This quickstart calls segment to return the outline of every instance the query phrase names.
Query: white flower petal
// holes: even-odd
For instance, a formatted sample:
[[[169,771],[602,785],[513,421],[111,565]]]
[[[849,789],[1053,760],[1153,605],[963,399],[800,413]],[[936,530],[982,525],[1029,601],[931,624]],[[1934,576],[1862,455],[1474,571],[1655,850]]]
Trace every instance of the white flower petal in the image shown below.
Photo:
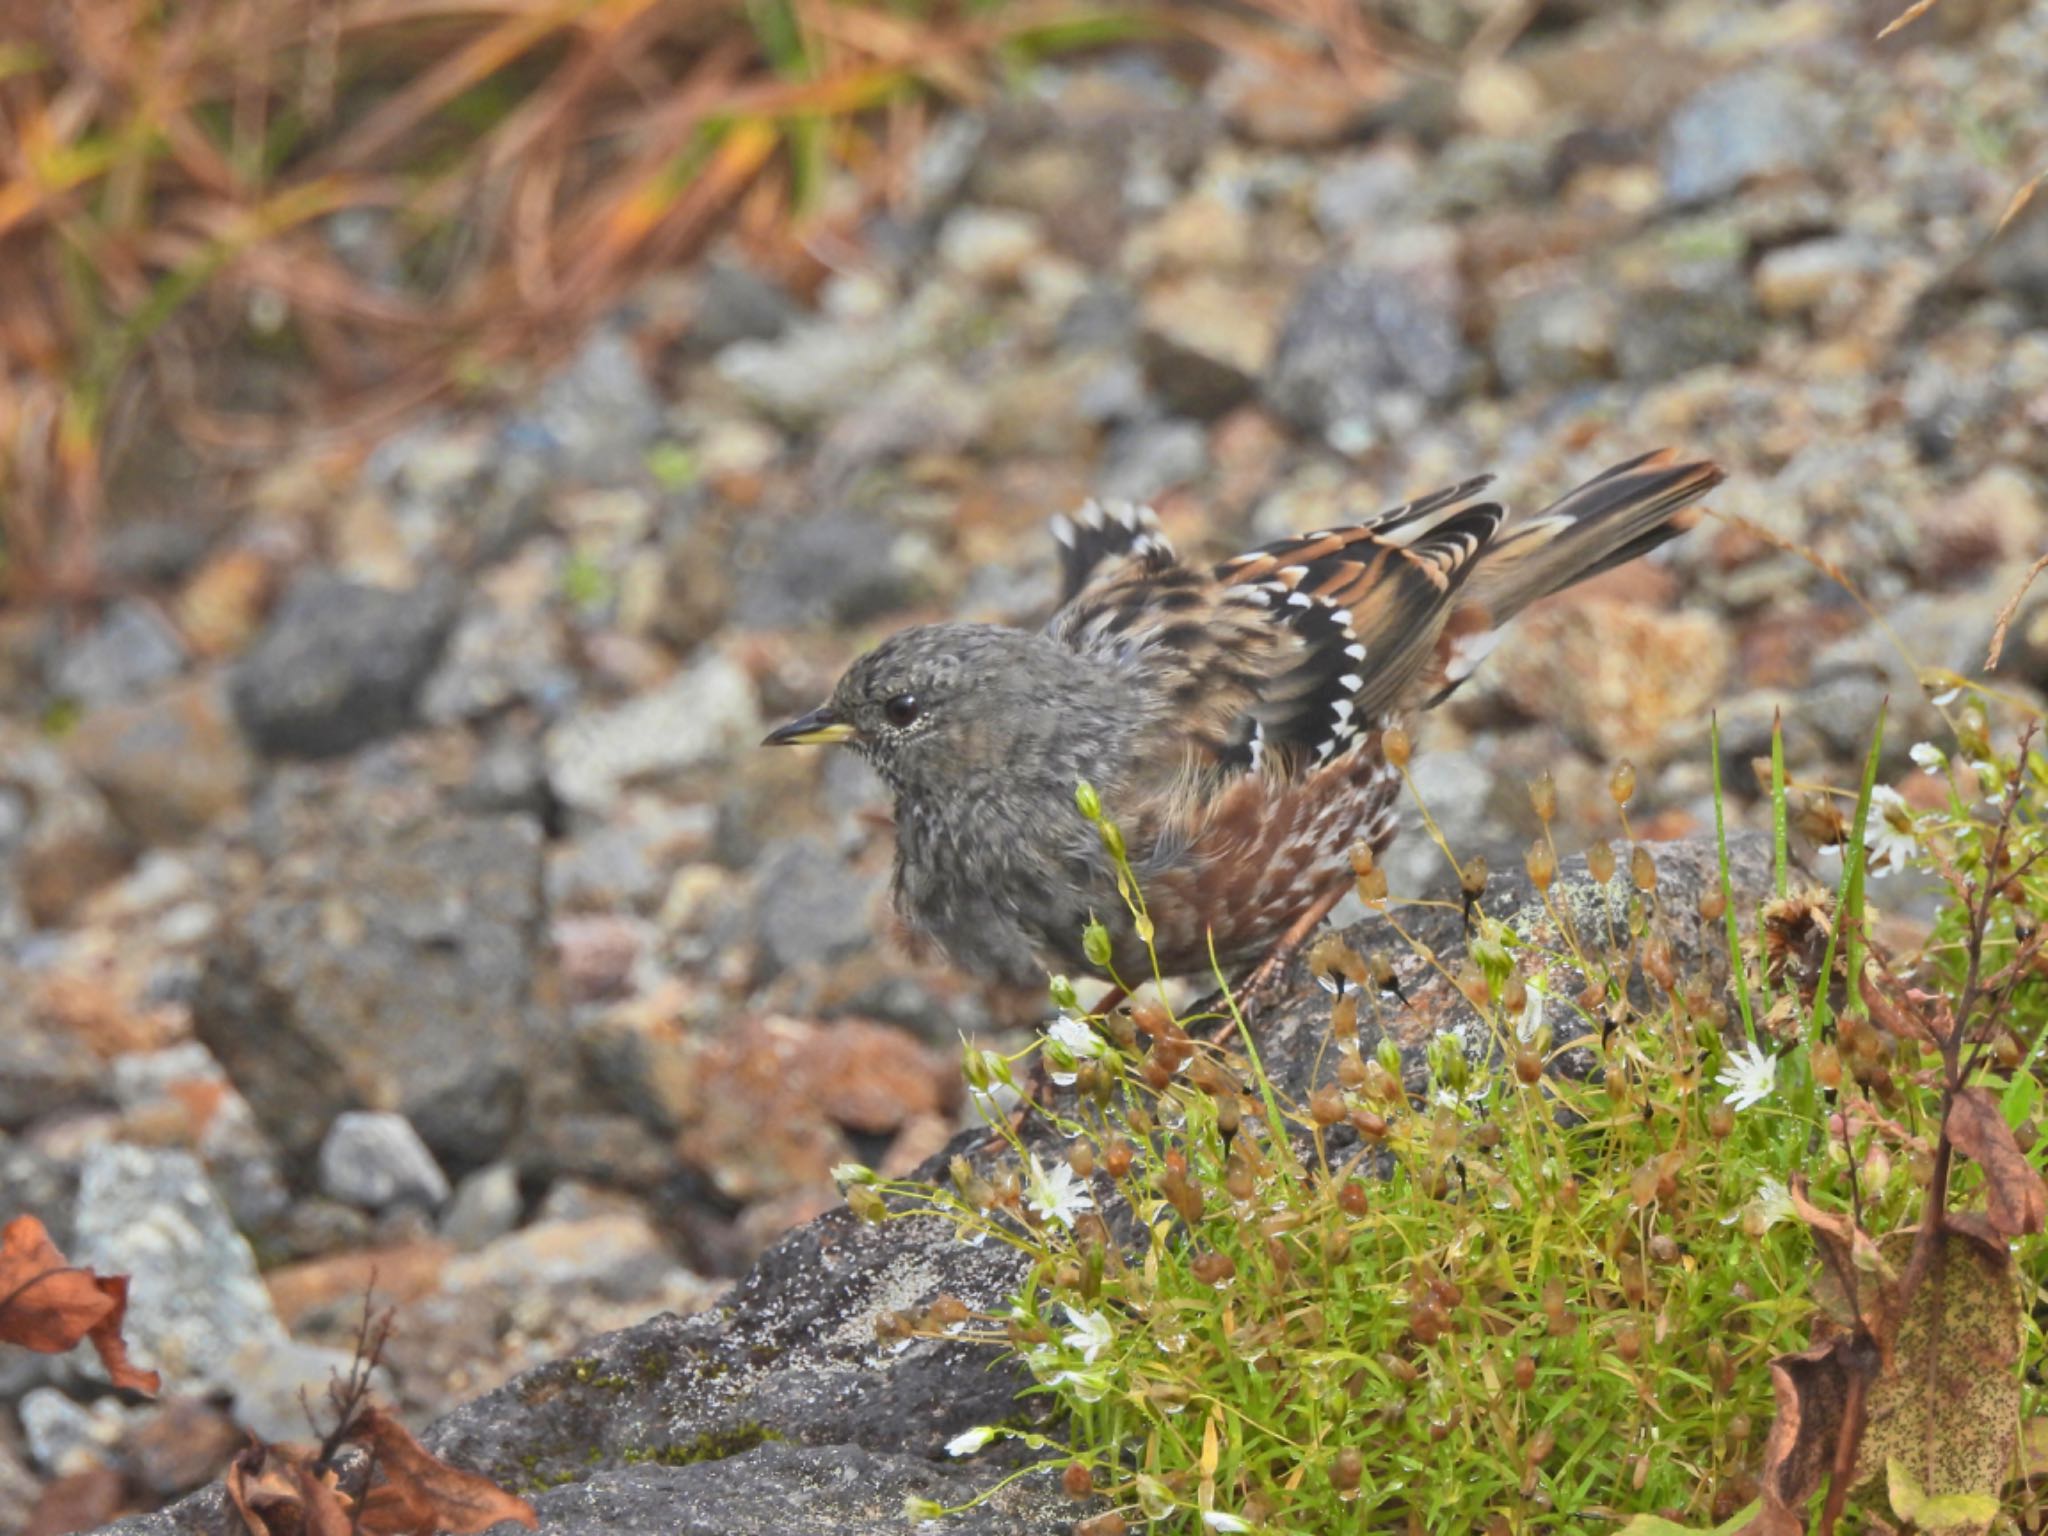
[[[974,1454],[985,1447],[996,1437],[998,1430],[992,1426],[976,1426],[960,1433],[947,1442],[945,1448],[949,1455],[957,1458]]]
[[[1726,1103],[1736,1110],[1746,1109],[1770,1097],[1775,1088],[1776,1060],[1751,1041],[1741,1052],[1733,1054],[1715,1079],[1716,1083],[1730,1090]]]
[[[1238,1533],[1247,1532],[1252,1529],[1251,1525],[1241,1517],[1218,1511],[1205,1511],[1202,1515],[1202,1523],[1210,1531],[1221,1533]]]
[[[1094,1364],[1099,1354],[1113,1342],[1113,1331],[1109,1320],[1100,1312],[1082,1313],[1068,1305],[1065,1310],[1070,1321],[1075,1327],[1061,1338],[1065,1345],[1080,1352],[1085,1364]]]
[[[1928,742],[1918,742],[1910,748],[1909,755],[1916,766],[1929,773],[1939,773],[1945,768],[1947,760],[1946,754],[1939,748]]]

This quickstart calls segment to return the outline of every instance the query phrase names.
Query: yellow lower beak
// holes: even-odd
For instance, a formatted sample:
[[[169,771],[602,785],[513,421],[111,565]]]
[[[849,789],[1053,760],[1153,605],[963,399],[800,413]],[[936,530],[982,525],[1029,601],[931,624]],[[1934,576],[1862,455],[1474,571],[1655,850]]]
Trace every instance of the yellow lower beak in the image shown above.
[[[829,706],[822,706],[771,732],[764,740],[762,745],[808,745],[844,743],[855,735],[855,728],[835,715]]]

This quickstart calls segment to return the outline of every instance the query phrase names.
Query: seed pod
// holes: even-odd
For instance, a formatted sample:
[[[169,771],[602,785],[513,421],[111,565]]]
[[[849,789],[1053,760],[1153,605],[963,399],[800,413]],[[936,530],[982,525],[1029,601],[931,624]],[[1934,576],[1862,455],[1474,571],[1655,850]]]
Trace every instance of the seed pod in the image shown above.
[[[1668,1265],[1676,1262],[1681,1254],[1677,1241],[1669,1233],[1659,1232],[1652,1236],[1648,1245],[1648,1252],[1651,1259],[1660,1264]]]
[[[1540,822],[1548,826],[1556,814],[1556,788],[1551,774],[1546,770],[1528,784],[1528,789],[1532,806]]]
[[[1220,1290],[1235,1277],[1236,1270],[1234,1262],[1228,1255],[1212,1251],[1198,1255],[1190,1262],[1190,1269],[1196,1279]]]
[[[1368,1188],[1361,1180],[1351,1179],[1340,1187],[1337,1198],[1338,1205],[1345,1213],[1354,1217],[1362,1217],[1368,1212],[1370,1204]]]
[[[1340,1052],[1335,1071],[1336,1080],[1345,1088],[1355,1091],[1363,1087],[1367,1080],[1367,1065],[1354,1049],[1347,1049]]]
[[[1842,1064],[1838,1048],[1832,1043],[1821,1041],[1814,1045],[1811,1052],[1811,1063],[1815,1081],[1825,1088],[1833,1089],[1839,1087],[1842,1077]]]
[[[1337,999],[1332,1007],[1331,1030],[1333,1037],[1342,1040],[1348,1040],[1355,1037],[1357,1026],[1358,1002],[1357,992],[1353,989]]]
[[[1533,1048],[1525,1045],[1518,1049],[1514,1061],[1514,1071],[1519,1081],[1526,1085],[1532,1085],[1541,1080],[1543,1073],[1543,1061],[1541,1055]]]
[[[1063,1470],[1061,1481],[1063,1492],[1070,1498],[1078,1500],[1090,1497],[1094,1492],[1092,1472],[1084,1462],[1072,1461]]]
[[[1351,869],[1355,876],[1363,876],[1376,867],[1376,856],[1370,843],[1362,839],[1352,842],[1349,851],[1349,860]]]
[[[1385,1141],[1388,1132],[1388,1124],[1385,1118],[1376,1112],[1363,1109],[1352,1110],[1349,1119],[1350,1123],[1365,1140],[1376,1143]]]
[[[1701,890],[1697,903],[1698,915],[1706,922],[1716,922],[1722,919],[1726,910],[1726,899],[1724,891],[1719,886],[1707,886]]]
[[[1076,808],[1083,818],[1091,822],[1099,821],[1102,814],[1102,807],[1098,792],[1091,783],[1084,780],[1076,784],[1075,795]]]
[[[1107,1511],[1075,1524],[1072,1536],[1128,1536],[1129,1527],[1124,1517],[1115,1511]]]
[[[1311,1094],[1309,1104],[1310,1116],[1318,1126],[1328,1127],[1345,1118],[1346,1110],[1341,1094],[1334,1085],[1326,1084],[1318,1088]]]
[[[1532,1465],[1541,1464],[1555,1450],[1556,1438],[1554,1431],[1547,1425],[1537,1429],[1530,1439],[1525,1449],[1525,1460]]]
[[[1657,873],[1653,857],[1645,845],[1638,843],[1632,849],[1630,864],[1631,881],[1637,889],[1646,894],[1654,892],[1657,886]]]
[[[1120,1137],[1110,1141],[1103,1151],[1103,1167],[1112,1178],[1121,1178],[1128,1173],[1133,1161],[1134,1154],[1131,1145]]]
[[[1330,1472],[1330,1480],[1333,1487],[1341,1493],[1355,1492],[1362,1480],[1363,1460],[1362,1454],[1356,1448],[1347,1446],[1339,1450],[1333,1460]]]
[[[1383,868],[1376,867],[1357,877],[1355,884],[1357,893],[1361,901],[1369,905],[1380,903],[1386,899],[1389,888],[1386,873]]]
[[[1586,856],[1589,872],[1596,883],[1605,885],[1613,880],[1616,868],[1616,860],[1612,846],[1604,840],[1597,840],[1587,848]]]
[[[1553,883],[1557,872],[1557,866],[1554,850],[1546,839],[1539,838],[1532,843],[1525,856],[1525,869],[1531,882],[1539,892],[1547,891]]]
[[[1670,944],[1661,934],[1650,934],[1643,942],[1641,953],[1641,965],[1646,976],[1666,993],[1673,993],[1678,980],[1675,961]]]
[[[1625,759],[1615,766],[1610,777],[1609,788],[1610,796],[1618,806],[1625,806],[1634,796],[1636,785],[1636,773],[1632,762]]]
[[[1216,1100],[1217,1127],[1220,1134],[1227,1139],[1235,1136],[1240,1128],[1242,1115],[1241,1102],[1237,1096],[1229,1095]]]
[[[1513,1367],[1513,1381],[1518,1390],[1527,1391],[1533,1387],[1537,1372],[1537,1365],[1533,1355],[1524,1353],[1515,1360]]]
[[[1460,871],[1461,889],[1467,897],[1476,898],[1483,894],[1488,881],[1490,871],[1487,861],[1483,856],[1475,855],[1464,864]]]
[[[1248,1202],[1256,1192],[1256,1184],[1251,1168],[1241,1155],[1233,1153],[1226,1161],[1223,1179],[1225,1189],[1232,1199],[1240,1203]]]
[[[1084,1179],[1092,1177],[1095,1167],[1095,1156],[1094,1149],[1087,1141],[1077,1141],[1070,1147],[1067,1159],[1069,1166],[1076,1175]]]
[[[1399,770],[1406,767],[1412,755],[1412,744],[1408,733],[1403,727],[1397,725],[1386,728],[1382,736],[1382,753],[1387,762]]]
[[[1731,1134],[1735,1126],[1735,1114],[1728,1104],[1724,1101],[1714,1105],[1708,1112],[1706,1122],[1709,1133],[1716,1139],[1724,1139]]]

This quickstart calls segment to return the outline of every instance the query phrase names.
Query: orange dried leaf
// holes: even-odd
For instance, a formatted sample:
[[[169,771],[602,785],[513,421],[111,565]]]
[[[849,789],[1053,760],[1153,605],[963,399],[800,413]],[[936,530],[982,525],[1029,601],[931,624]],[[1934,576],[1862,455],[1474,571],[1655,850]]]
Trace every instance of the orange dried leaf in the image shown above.
[[[1770,1367],[1777,1413],[1766,1443],[1761,1508],[1741,1536],[1795,1536],[1806,1529],[1803,1509],[1829,1473],[1854,1396],[1877,1376],[1877,1352],[1861,1334],[1838,1334],[1804,1351],[1775,1358]]]
[[[1873,1021],[1895,1036],[1919,1041],[1939,1047],[1944,1032],[1894,979],[1880,976],[1873,967],[1866,966],[1859,980],[1859,990]]]
[[[1963,1088],[1950,1108],[1944,1130],[1956,1149],[1978,1164],[1985,1174],[1988,1222],[1997,1233],[2007,1238],[2041,1231],[2048,1216],[2048,1187],[2021,1151],[1996,1099],[1983,1087]]]
[[[306,1453],[294,1448],[254,1442],[231,1463],[225,1480],[227,1493],[249,1536],[352,1536],[352,1524],[346,1500],[328,1477],[316,1471]]]
[[[115,1302],[99,1289],[89,1271],[69,1266],[37,1218],[22,1215],[0,1230],[0,1340],[45,1353],[60,1353],[71,1349],[114,1310]]]
[[[365,1500],[361,1529],[376,1536],[429,1536],[441,1530],[466,1536],[507,1520],[537,1529],[537,1517],[529,1502],[505,1492],[482,1476],[452,1467],[426,1451],[402,1424],[373,1406],[360,1414],[348,1438],[369,1448],[385,1481]]]

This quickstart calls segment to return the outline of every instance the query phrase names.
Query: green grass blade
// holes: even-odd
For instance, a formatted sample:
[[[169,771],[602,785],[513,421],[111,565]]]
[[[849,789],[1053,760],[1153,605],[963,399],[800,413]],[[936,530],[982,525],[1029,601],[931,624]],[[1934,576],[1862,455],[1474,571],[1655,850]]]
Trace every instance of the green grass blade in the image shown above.
[[[1718,864],[1728,951],[1746,1036],[1753,1045],[1758,1039],[1746,962],[1742,950],[1729,860],[1717,714],[1710,718],[1710,755],[1712,766],[1712,789],[1715,813]]]
[[[1774,887],[1776,895],[1782,898],[1788,893],[1788,821],[1785,764],[1781,715],[1774,710],[1771,744],[1771,796],[1774,854]]]
[[[1857,982],[1863,947],[1864,896],[1867,858],[1866,829],[1883,739],[1884,713],[1881,707],[1863,769],[1848,848],[1844,856],[1844,874],[1837,901],[1835,921],[1824,954],[1820,982],[1805,1035],[1810,1043],[1818,1038],[1818,1030],[1830,1015],[1827,988],[1840,935],[1846,926],[1853,932],[1848,953],[1849,979],[1845,1003],[1850,1012],[1862,1008]]]

